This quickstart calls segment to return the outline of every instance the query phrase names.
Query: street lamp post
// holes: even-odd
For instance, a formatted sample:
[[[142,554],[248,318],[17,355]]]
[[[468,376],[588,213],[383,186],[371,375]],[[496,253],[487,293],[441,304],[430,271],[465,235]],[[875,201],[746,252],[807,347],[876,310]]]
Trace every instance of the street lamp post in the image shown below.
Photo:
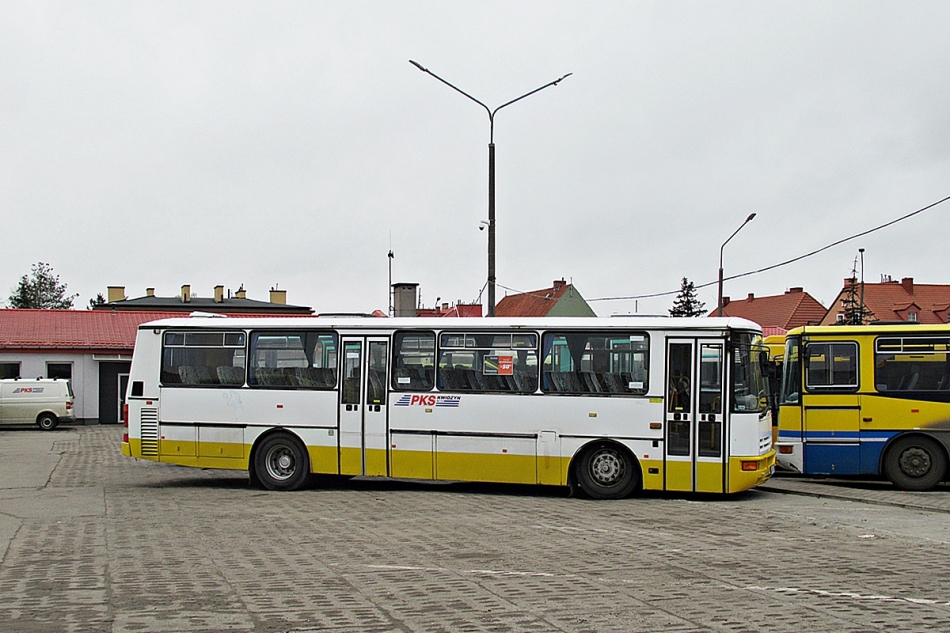
[[[720,247],[720,253],[718,277],[718,301],[717,316],[722,316],[723,302],[723,250],[726,244],[749,222],[756,216],[756,213],[751,213],[745,220],[730,236]]]
[[[483,103],[437,75],[413,60],[408,61],[421,71],[427,73],[456,91],[483,107],[488,114],[490,122],[488,193],[488,317],[495,317],[495,292],[496,288],[495,261],[495,150],[493,139],[494,116],[501,109],[523,99],[548,87],[557,85],[561,81],[572,74],[572,72],[507,102],[497,107],[493,110]]]

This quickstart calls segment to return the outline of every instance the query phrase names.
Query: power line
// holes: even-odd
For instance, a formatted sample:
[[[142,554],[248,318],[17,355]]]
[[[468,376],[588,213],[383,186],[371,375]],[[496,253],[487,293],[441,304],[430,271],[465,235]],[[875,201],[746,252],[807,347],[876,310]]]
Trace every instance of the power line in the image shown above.
[[[779,263],[755,270],[724,277],[724,281],[736,279],[761,273],[794,263],[815,255],[841,244],[875,232],[912,217],[950,200],[950,195],[944,198],[917,210],[878,226],[852,235],[807,253]],[[660,297],[678,294],[680,289],[672,291],[631,296],[594,298],[586,300],[589,302],[600,301],[631,300]],[[694,286],[696,289],[708,287],[718,284],[718,280]]]

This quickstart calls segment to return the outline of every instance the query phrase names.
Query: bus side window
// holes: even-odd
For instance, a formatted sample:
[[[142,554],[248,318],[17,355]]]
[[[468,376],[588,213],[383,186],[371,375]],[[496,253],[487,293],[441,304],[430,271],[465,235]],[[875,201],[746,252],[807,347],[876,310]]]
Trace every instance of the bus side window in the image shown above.
[[[393,338],[392,389],[399,391],[428,391],[433,389],[434,385],[435,347],[435,334],[430,332],[396,332]]]

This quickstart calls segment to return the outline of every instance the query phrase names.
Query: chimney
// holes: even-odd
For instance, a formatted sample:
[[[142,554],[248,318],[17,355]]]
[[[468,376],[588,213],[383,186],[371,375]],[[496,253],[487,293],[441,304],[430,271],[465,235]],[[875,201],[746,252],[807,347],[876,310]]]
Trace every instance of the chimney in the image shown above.
[[[567,285],[565,280],[563,278],[560,280],[555,280],[553,283],[553,288],[556,290],[563,287]]]
[[[155,295],[155,291],[154,287],[150,287],[146,288],[146,296],[149,297],[154,297]]]
[[[730,302],[730,297],[726,296],[724,296],[722,300],[722,305],[723,307],[727,306]]]
[[[217,303],[222,303],[224,300],[224,285],[216,285],[214,288],[214,301]]]
[[[242,299],[246,299],[246,291],[243,287],[243,285],[239,287],[239,288],[235,293],[235,298]]]
[[[125,300],[125,296],[124,287],[118,286],[108,286],[107,289],[108,301],[109,303],[121,301]]]
[[[786,291],[786,294],[799,294],[803,293],[803,287],[793,287]]]
[[[906,277],[901,279],[901,286],[910,294],[914,294],[914,282],[912,277]]]
[[[181,288],[180,301],[184,303],[190,302],[191,298],[191,294],[190,285],[182,285]]]
[[[749,293],[747,299],[750,302],[754,300],[754,293]]]
[[[416,297],[418,284],[414,283],[398,283],[393,284],[394,304],[394,317],[412,317],[416,316]]]
[[[270,289],[270,303],[275,304],[282,305],[286,305],[286,298],[287,290]]]

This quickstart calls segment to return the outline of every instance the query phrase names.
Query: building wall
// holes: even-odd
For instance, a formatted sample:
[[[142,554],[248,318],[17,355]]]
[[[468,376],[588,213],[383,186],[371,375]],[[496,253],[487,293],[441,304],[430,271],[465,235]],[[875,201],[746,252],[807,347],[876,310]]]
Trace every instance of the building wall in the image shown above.
[[[556,303],[546,316],[553,317],[595,317],[596,315],[589,305],[575,288],[568,288],[564,294]]]

